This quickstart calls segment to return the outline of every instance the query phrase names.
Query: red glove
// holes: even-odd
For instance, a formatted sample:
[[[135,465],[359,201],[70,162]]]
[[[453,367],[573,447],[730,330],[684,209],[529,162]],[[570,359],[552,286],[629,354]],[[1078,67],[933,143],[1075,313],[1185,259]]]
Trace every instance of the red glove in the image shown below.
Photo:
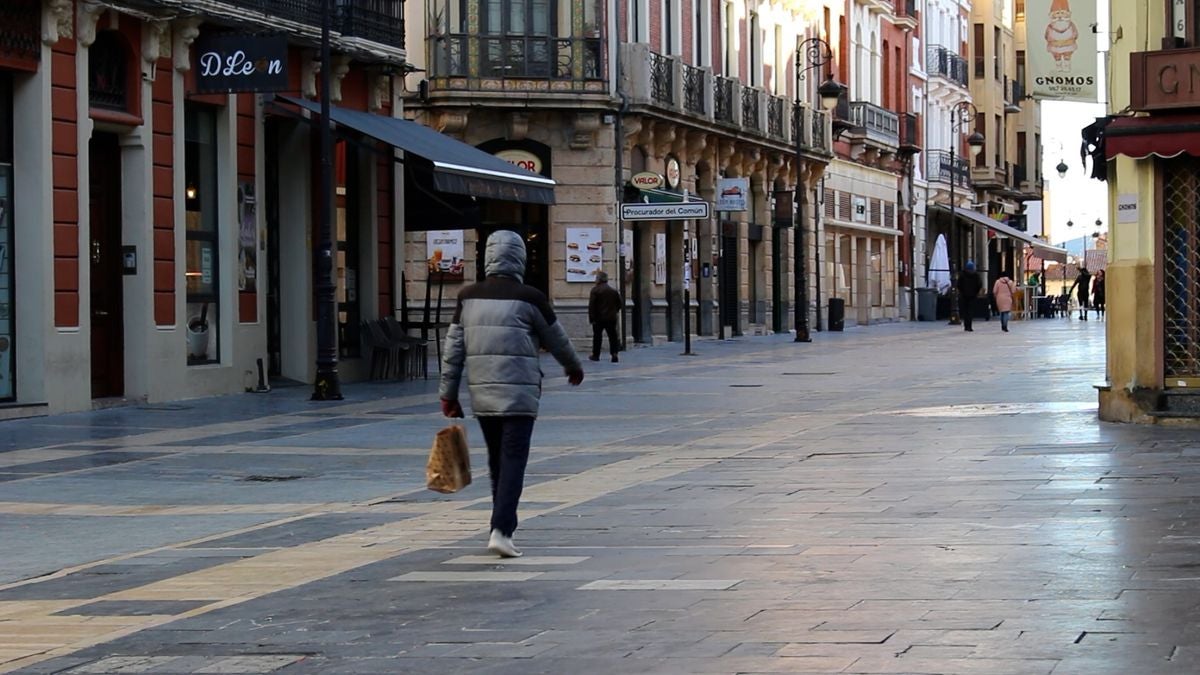
[[[584,373],[582,369],[567,372],[566,374],[569,383],[574,386],[581,384],[584,379]]]
[[[454,400],[440,399],[442,413],[445,417],[452,418],[463,418],[464,416],[463,410],[458,400]]]

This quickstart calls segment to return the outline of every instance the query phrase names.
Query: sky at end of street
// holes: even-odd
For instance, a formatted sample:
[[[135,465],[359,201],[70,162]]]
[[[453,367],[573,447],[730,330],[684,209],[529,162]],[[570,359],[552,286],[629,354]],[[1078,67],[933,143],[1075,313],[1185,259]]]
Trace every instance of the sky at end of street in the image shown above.
[[[1038,230],[1037,217],[1043,217],[1050,242],[1057,244],[1090,235],[1096,231],[1095,220],[1102,220],[1101,232],[1108,232],[1108,196],[1106,183],[1090,178],[1091,160],[1084,166],[1080,157],[1081,129],[1105,114],[1105,104],[1043,100],[1041,105],[1042,151],[1042,171],[1049,210],[1044,209],[1045,202],[1029,204],[1030,230]],[[1109,0],[1098,0],[1097,13],[1100,54],[1096,57],[1101,86],[1099,96],[1102,102],[1107,99],[1108,75],[1106,66],[1109,7]],[[1069,169],[1064,178],[1060,178],[1056,168],[1061,159]],[[1067,228],[1068,220],[1076,224]]]

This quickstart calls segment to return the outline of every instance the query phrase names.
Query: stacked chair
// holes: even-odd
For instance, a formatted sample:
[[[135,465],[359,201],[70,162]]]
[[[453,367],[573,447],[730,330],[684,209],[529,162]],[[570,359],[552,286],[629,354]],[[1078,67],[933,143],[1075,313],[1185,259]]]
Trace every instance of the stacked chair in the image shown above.
[[[428,379],[428,370],[427,359],[428,355],[427,342],[421,339],[408,336],[399,323],[391,316],[382,319],[362,321],[361,328],[364,354],[370,355],[370,377],[374,380],[396,379],[400,380],[413,379],[419,376]]]

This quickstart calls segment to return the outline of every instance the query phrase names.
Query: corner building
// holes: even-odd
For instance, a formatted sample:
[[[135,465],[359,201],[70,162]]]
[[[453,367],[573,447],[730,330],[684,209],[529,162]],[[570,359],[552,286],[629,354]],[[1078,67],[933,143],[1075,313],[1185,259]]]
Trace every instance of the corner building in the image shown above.
[[[11,416],[87,409],[113,400],[162,401],[255,388],[260,361],[265,373],[311,382],[315,358],[311,270],[317,145],[310,112],[273,94],[200,94],[194,50],[216,35],[282,34],[287,80],[285,95],[296,101],[316,98],[320,1],[126,0],[6,0],[0,7],[0,323],[0,413]],[[392,312],[395,294],[396,174],[390,153],[369,152],[377,142],[340,131],[337,144],[339,349],[348,358],[358,353],[358,320]],[[339,0],[333,22],[332,98],[338,106],[391,117],[405,55],[400,0]],[[363,376],[362,359],[347,358],[341,370],[349,380]]]

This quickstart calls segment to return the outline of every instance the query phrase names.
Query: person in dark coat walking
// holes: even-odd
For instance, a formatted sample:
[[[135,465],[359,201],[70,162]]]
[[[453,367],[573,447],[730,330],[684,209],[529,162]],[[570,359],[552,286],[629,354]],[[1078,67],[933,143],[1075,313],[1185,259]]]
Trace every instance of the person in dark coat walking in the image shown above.
[[[1105,274],[1104,270],[1098,270],[1093,279],[1092,284],[1093,306],[1100,318],[1104,318],[1106,301]]]
[[[571,385],[580,385],[585,375],[571,342],[544,294],[522,281],[526,266],[526,249],[521,235],[502,229],[488,237],[485,253],[486,280],[463,288],[443,348],[442,372],[439,390],[442,413],[447,417],[464,417],[457,394],[465,367],[472,409],[479,422],[487,446],[493,501],[489,550],[502,557],[518,557],[522,554],[513,544],[513,534],[517,526],[517,511],[530,450],[531,436],[539,407],[543,374],[538,353],[543,346],[563,368]]]
[[[984,287],[982,280],[973,261],[968,261],[965,266],[964,271],[959,274],[957,285],[959,296],[959,313],[966,332],[973,332],[973,313],[975,301]]]
[[[592,350],[589,360],[598,362],[602,343],[602,334],[607,333],[610,348],[611,360],[614,364],[619,361],[620,344],[617,331],[617,324],[622,302],[620,294],[607,283],[609,278],[606,272],[601,271],[596,273],[596,283],[590,293],[588,308],[589,321],[593,330]]]
[[[1078,275],[1067,294],[1069,295],[1073,292],[1077,293],[1077,298],[1079,306],[1080,320],[1087,321],[1087,311],[1090,305],[1089,300],[1090,297],[1091,275],[1086,267],[1080,267]]]

